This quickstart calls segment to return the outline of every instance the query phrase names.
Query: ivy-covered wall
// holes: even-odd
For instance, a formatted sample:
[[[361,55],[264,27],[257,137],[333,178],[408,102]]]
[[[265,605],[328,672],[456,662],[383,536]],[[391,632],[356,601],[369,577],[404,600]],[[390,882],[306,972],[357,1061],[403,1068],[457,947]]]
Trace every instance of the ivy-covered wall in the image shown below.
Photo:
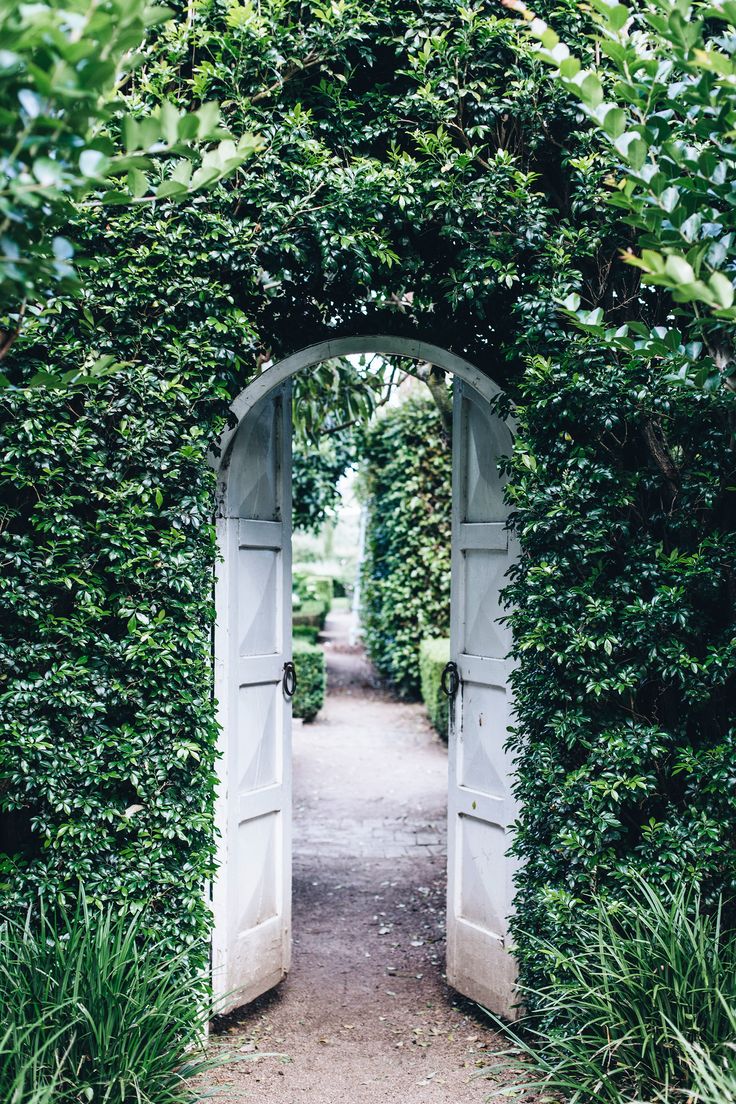
[[[125,89],[133,110],[165,96],[190,105],[212,97],[223,100],[231,127],[261,133],[263,149],[230,184],[186,204],[85,212],[76,230],[93,258],[81,300],[60,300],[29,323],[3,368],[17,384],[41,367],[65,371],[109,352],[123,365],[108,381],[71,397],[4,391],[0,399],[0,645],[2,901],[17,907],[44,893],[72,895],[79,876],[93,893],[148,904],[153,926],[203,953],[208,920],[202,889],[211,870],[214,715],[210,678],[213,478],[205,455],[224,422],[227,402],[267,360],[336,334],[380,332],[422,337],[466,356],[522,400],[521,441],[511,480],[523,555],[515,585],[519,777],[524,806],[518,845],[524,856],[518,928],[524,978],[540,974],[528,932],[574,934],[574,904],[594,884],[616,885],[631,864],[706,876],[713,890],[734,880],[728,836],[736,826],[732,781],[733,547],[731,397],[689,393],[665,382],[666,358],[607,364],[569,334],[556,303],[573,290],[612,319],[662,319],[671,307],[665,296],[638,296],[637,274],[616,261],[626,232],[606,214],[603,197],[612,162],[531,56],[522,34],[490,0],[387,3],[201,0],[156,34],[145,63]],[[588,50],[575,7],[555,4],[555,24]]]
[[[363,482],[368,517],[366,529],[365,558],[361,571],[361,618],[365,648],[378,671],[403,695],[418,696],[420,687],[420,643],[425,636],[448,636],[450,612],[451,492],[452,468],[451,445],[432,397],[420,391],[380,415],[367,433],[363,453]]]
[[[715,396],[673,385],[666,372],[634,357],[603,358],[592,343],[581,341],[559,365],[539,357],[528,366],[519,410],[519,432],[510,493],[523,552],[508,593],[518,663],[512,677],[518,718],[510,742],[519,760],[518,796],[523,804],[515,849],[521,860],[515,928],[524,981],[533,987],[547,979],[555,964],[539,953],[534,936],[575,949],[577,907],[592,890],[615,899],[636,871],[655,885],[678,879],[701,884],[708,900],[736,891],[736,799],[736,641],[734,611],[736,596],[736,455],[728,443],[734,422],[734,397],[724,390]]]

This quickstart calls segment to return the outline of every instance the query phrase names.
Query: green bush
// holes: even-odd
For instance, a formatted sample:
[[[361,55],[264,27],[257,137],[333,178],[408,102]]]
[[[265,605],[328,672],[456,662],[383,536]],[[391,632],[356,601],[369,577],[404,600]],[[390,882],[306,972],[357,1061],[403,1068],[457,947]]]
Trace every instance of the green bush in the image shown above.
[[[618,361],[598,353],[594,342],[572,342],[567,358],[558,365],[538,358],[529,364],[517,417],[518,433],[509,490],[522,549],[508,592],[516,661],[511,673],[516,714],[510,745],[518,765],[516,791],[520,806],[513,847],[521,862],[516,876],[517,910],[512,929],[525,983],[534,991],[549,983],[551,960],[539,952],[538,938],[567,954],[582,950],[579,914],[593,889],[611,898],[627,893],[633,872],[653,883],[700,882],[707,901],[733,896],[736,885],[736,789],[736,726],[733,713],[734,617],[733,564],[736,560],[736,453],[729,448],[734,396],[673,386],[664,367],[630,355]]]
[[[293,641],[293,655],[297,676],[297,687],[293,700],[293,716],[312,722],[324,704],[326,681],[324,650],[298,638]]]
[[[173,954],[167,944],[148,937],[141,917],[126,910],[99,910],[81,899],[72,914],[41,912],[39,917],[21,922],[6,920],[0,927],[0,999],[3,1009],[5,1034],[0,1046],[0,1098],[20,1104],[47,1097],[56,1104],[76,1104],[80,1101],[115,1101],[121,1104],[182,1104],[197,1099],[186,1080],[209,1066],[202,1045],[210,1008],[190,976],[187,954]],[[22,1086],[23,1096],[12,1096],[16,1086]]]
[[[317,625],[319,629],[323,628],[333,600],[333,583],[332,578],[296,570],[293,574],[293,591],[298,601],[295,602],[293,620],[295,625]]]
[[[312,588],[318,601],[322,602],[325,608],[326,613],[329,613],[333,600],[334,592],[333,579],[326,577],[314,576],[311,581]]]
[[[318,631],[323,628],[326,620],[326,612],[324,603],[316,599],[303,601],[293,612],[292,617],[292,622],[295,627],[300,627],[304,626],[317,628]]]
[[[292,629],[293,640],[303,640],[311,644],[316,644],[320,630],[318,626],[303,624],[293,624]]]
[[[607,1104],[624,1104],[631,1101],[678,1101],[690,1098],[697,1075],[692,1062],[693,1050],[703,1058],[703,1080],[717,1067],[730,1066],[732,1087],[736,1063],[733,1046],[736,1017],[736,932],[722,925],[721,911],[704,909],[700,894],[683,885],[670,892],[637,879],[622,901],[614,904],[599,897],[579,917],[578,945],[573,953],[562,953],[549,944],[540,944],[540,952],[549,958],[552,981],[533,995],[538,1011],[524,1040],[507,1028],[518,1048],[514,1063],[521,1087],[540,1096]]]
[[[442,672],[450,657],[450,638],[433,639],[429,638],[421,641],[419,655],[421,695],[433,726],[445,741],[448,737],[449,711],[449,700],[442,690],[441,685]]]
[[[379,673],[391,682],[401,695],[418,696],[420,687],[419,647],[424,636],[444,636],[449,630],[450,594],[451,454],[435,404],[425,394],[412,394],[408,400],[381,415],[365,436],[364,465],[368,512],[365,559],[362,570],[361,613],[366,650]]]

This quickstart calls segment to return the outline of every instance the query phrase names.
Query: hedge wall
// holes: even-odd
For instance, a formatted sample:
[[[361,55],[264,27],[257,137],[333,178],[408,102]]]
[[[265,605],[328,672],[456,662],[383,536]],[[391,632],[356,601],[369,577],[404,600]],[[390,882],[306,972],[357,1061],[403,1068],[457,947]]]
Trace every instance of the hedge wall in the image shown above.
[[[166,376],[138,368],[81,400],[61,403],[55,395],[35,396],[32,412],[23,393],[3,395],[0,464],[4,569],[0,573],[0,731],[2,736],[0,889],[4,908],[24,907],[40,893],[73,901],[80,878],[90,897],[149,906],[151,929],[180,949],[190,945],[197,969],[207,958],[203,937],[208,921],[203,881],[213,870],[214,725],[211,689],[212,568],[215,552],[212,513],[213,475],[203,462],[206,438],[193,412],[212,419],[218,387],[203,371],[201,381],[168,386]]]
[[[364,452],[365,492],[368,511],[365,560],[362,569],[361,614],[365,647],[375,667],[402,695],[419,696],[420,681],[419,647],[423,637],[446,635],[449,631],[450,598],[451,454],[438,411],[430,397],[419,392],[382,415],[367,434]]]
[[[625,889],[634,870],[656,884],[679,879],[701,882],[708,897],[736,892],[736,573],[736,454],[729,444],[734,420],[734,397],[725,390],[713,396],[671,383],[664,368],[633,356],[617,361],[602,358],[589,343],[578,342],[560,365],[537,358],[526,373],[510,492],[523,553],[508,593],[518,664],[512,676],[518,718],[510,743],[519,760],[518,796],[522,804],[515,850],[524,863],[519,873],[515,931],[524,981],[533,987],[547,979],[555,964],[537,951],[534,936],[574,950],[577,908],[592,890],[614,897]]]
[[[421,695],[431,722],[444,741],[448,741],[449,711],[449,701],[441,686],[442,673],[450,658],[450,638],[435,639],[431,638],[421,641],[419,654]]]
[[[324,703],[326,685],[325,656],[323,649],[297,637],[293,642],[293,654],[297,677],[297,687],[293,700],[293,716],[309,722],[313,721]]]
[[[336,334],[389,333],[434,341],[468,358],[515,393],[529,355],[545,353],[528,367],[512,491],[523,555],[512,589],[516,607],[519,793],[525,804],[516,848],[523,857],[517,930],[524,979],[535,981],[542,970],[526,931],[575,942],[574,908],[594,884],[615,890],[631,867],[706,877],[709,891],[733,886],[734,556],[732,398],[675,390],[663,362],[610,365],[588,347],[571,346],[557,303],[575,289],[587,307],[603,306],[613,320],[666,321],[672,305],[665,296],[639,294],[636,271],[616,263],[627,232],[602,203],[612,166],[492,2],[460,6],[453,0],[350,0],[336,5],[264,0],[260,5],[174,1],[180,19],[161,30],[127,91],[135,110],[166,96],[184,105],[219,97],[234,128],[261,131],[264,150],[233,183],[179,209],[164,202],[119,213],[88,208],[75,231],[92,259],[82,299],[57,301],[28,324],[2,368],[16,383],[47,367],[63,373],[108,352],[125,365],[109,383],[74,397],[4,391],[0,400],[0,691],[2,714],[0,898],[4,906],[23,908],[39,894],[74,899],[79,875],[94,895],[148,904],[154,929],[190,946],[201,966],[209,917],[202,890],[211,871],[214,719],[210,674],[213,479],[205,454],[222,427],[226,403],[266,361]],[[448,464],[421,430],[414,441],[428,469],[401,489],[415,535],[425,526],[425,557],[393,594],[415,619],[383,625],[375,605],[376,638],[390,642],[379,661],[407,689],[416,689],[416,643],[428,631],[424,608],[439,610],[449,593],[441,565],[450,529],[438,540],[421,480]],[[591,49],[573,5],[534,4],[585,51]],[[388,525],[376,534],[397,570],[404,550]],[[376,455],[389,467],[392,448],[375,438]],[[376,595],[384,583],[374,555]]]

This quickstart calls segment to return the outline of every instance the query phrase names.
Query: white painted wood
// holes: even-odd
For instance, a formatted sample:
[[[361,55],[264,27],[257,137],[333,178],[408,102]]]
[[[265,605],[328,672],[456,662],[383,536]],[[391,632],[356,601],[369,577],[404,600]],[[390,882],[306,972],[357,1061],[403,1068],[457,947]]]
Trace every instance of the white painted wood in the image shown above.
[[[451,724],[449,798],[448,979],[455,988],[499,1013],[512,1016],[514,964],[505,946],[506,921],[512,902],[512,866],[505,853],[515,810],[510,790],[512,767],[503,749],[510,712],[508,634],[498,623],[498,592],[515,552],[504,526],[506,511],[494,457],[509,450],[513,426],[491,416],[488,405],[501,389],[468,361],[427,342],[381,335],[334,339],[313,345],[265,369],[232,403],[233,427],[224,432],[210,458],[218,473],[220,562],[216,580],[215,683],[221,736],[220,783],[217,812],[219,873],[213,887],[214,934],[213,953],[215,992],[228,995],[224,1008],[237,1007],[277,984],[289,968],[290,890],[290,711],[275,691],[290,648],[290,414],[288,381],[299,371],[334,357],[363,353],[392,354],[434,364],[456,376],[453,482],[452,654],[463,680]],[[251,618],[251,643],[263,649],[276,625],[282,631],[278,650],[240,654],[239,617]],[[241,732],[250,733],[248,769],[240,774]],[[237,692],[241,686],[263,701],[243,709]],[[274,707],[268,721],[274,739],[262,739],[269,704]],[[247,847],[238,831],[246,824]],[[261,733],[255,746],[251,734]]]
[[[220,469],[240,423],[252,406],[271,391],[303,369],[307,369],[332,358],[364,353],[373,353],[402,356],[420,362],[433,364],[469,384],[481,395],[489,400],[500,393],[501,389],[493,381],[470,362],[436,345],[415,339],[376,334],[331,339],[305,348],[268,367],[237,396],[230,408],[234,421],[233,426],[222,434],[211,456],[212,467]]]
[[[221,736],[220,784],[217,807],[218,871],[213,887],[213,987],[222,1013],[248,1002],[278,983],[289,969],[291,936],[291,706],[282,689],[283,664],[291,658],[291,384],[287,381],[248,406],[222,462],[223,490],[217,522],[221,558],[216,584],[215,680]]]
[[[454,380],[451,657],[458,666],[462,682],[451,706],[449,748],[447,957],[447,978],[453,987],[498,1014],[513,1017],[515,964],[506,946],[507,920],[513,904],[513,861],[506,855],[516,811],[511,790],[513,766],[504,748],[510,721],[509,662],[506,657],[511,645],[509,630],[497,620],[503,615],[499,593],[516,550],[505,527],[507,513],[497,459],[511,450],[511,431],[504,421],[492,413],[487,396],[463,379]]]

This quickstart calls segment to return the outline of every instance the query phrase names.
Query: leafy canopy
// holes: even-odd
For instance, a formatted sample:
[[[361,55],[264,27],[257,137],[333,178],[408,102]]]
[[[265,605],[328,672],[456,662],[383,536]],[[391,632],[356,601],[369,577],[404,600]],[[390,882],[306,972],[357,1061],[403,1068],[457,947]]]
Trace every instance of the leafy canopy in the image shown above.
[[[521,12],[539,43],[538,56],[555,68],[555,79],[579,101],[589,121],[610,146],[615,165],[608,201],[637,232],[640,251],[625,248],[622,259],[641,271],[644,284],[667,289],[675,303],[688,305],[680,313],[688,333],[650,332],[634,325],[604,334],[602,307],[582,314],[579,320],[591,333],[633,348],[636,340],[647,339],[643,348],[655,355],[675,351],[681,359],[680,375],[687,376],[696,361],[697,382],[717,385],[722,371],[727,379],[736,373],[732,329],[736,316],[733,275],[736,264],[736,222],[730,168],[736,158],[736,65],[732,54],[736,30],[736,5],[730,0],[655,0],[633,9],[615,0],[593,0],[591,12],[601,63],[587,67],[559,37],[556,31],[517,0],[506,0],[507,6]],[[580,304],[575,294],[565,304],[574,312]],[[704,337],[708,358],[701,359]]]
[[[221,124],[219,105],[209,102],[190,112],[164,100],[147,112],[121,102],[121,90],[140,61],[144,35],[172,13],[145,0],[108,0],[94,5],[85,0],[46,0],[37,4],[19,4],[12,0],[0,1],[0,311],[13,315],[10,326],[0,337],[0,359],[10,350],[27,304],[34,306],[53,294],[76,289],[79,263],[69,230],[76,203],[133,204],[181,198],[212,186],[238,168],[259,144],[249,133],[234,141]]]

